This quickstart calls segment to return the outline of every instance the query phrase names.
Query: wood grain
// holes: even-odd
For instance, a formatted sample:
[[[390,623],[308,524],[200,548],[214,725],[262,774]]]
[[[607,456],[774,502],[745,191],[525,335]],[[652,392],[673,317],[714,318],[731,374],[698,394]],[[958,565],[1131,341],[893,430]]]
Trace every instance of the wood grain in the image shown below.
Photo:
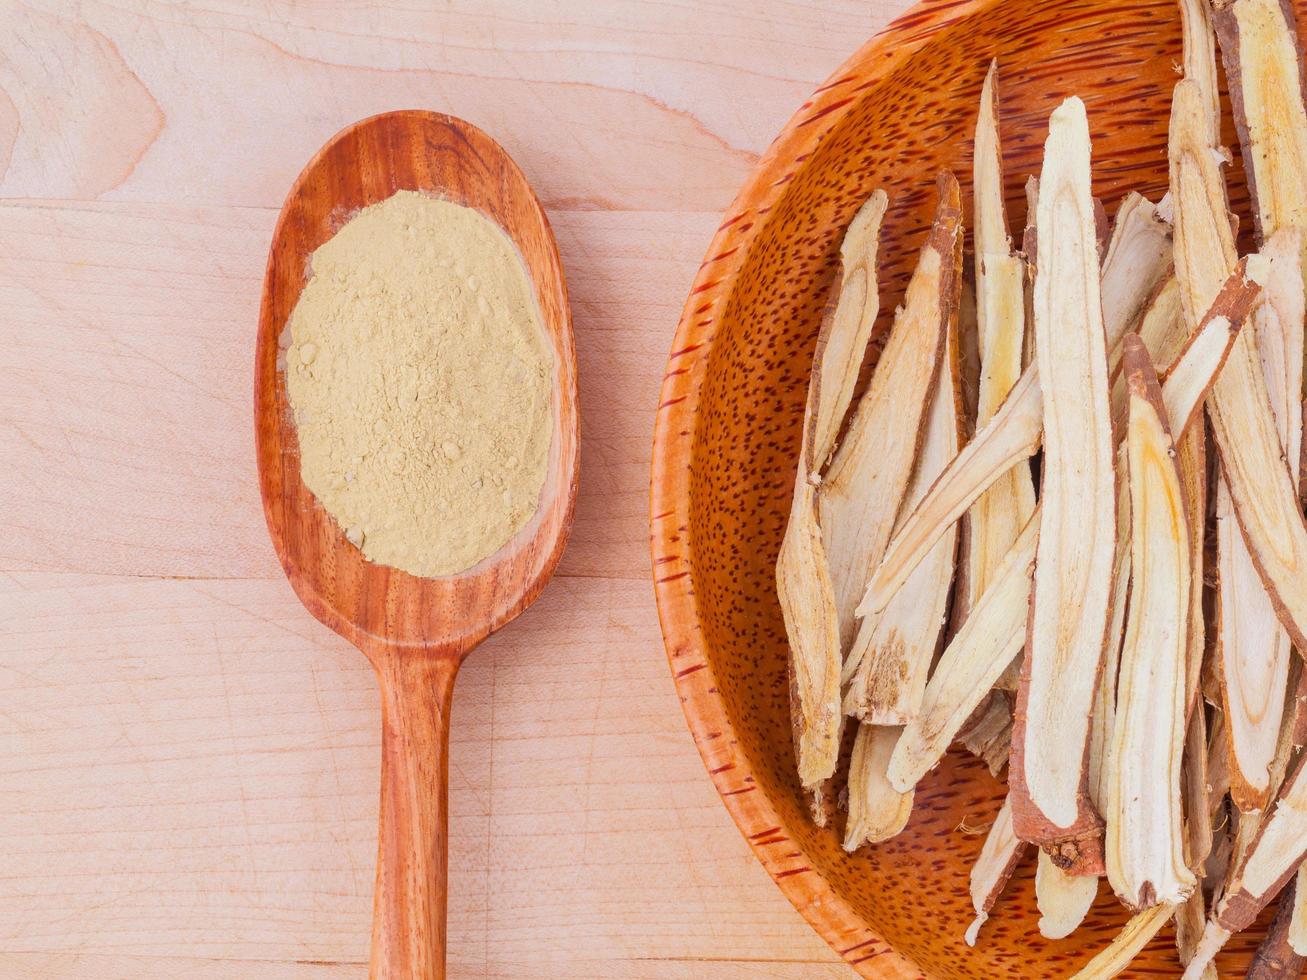
[[[368,0],[330,9],[292,3],[0,2],[0,410],[0,861],[0,975],[22,979],[330,980],[365,977],[377,819],[380,702],[371,669],[353,649],[304,613],[280,572],[260,514],[248,393],[259,290],[278,207],[304,161],[343,125],[388,108],[425,107],[459,114],[495,135],[526,171],[550,215],[567,271],[577,334],[584,464],[571,543],[541,601],[461,670],[451,722],[449,958],[452,977],[656,980],[805,980],[850,974],[769,881],[724,811],[689,740],[666,663],[648,583],[647,492],[653,413],[675,322],[705,246],[756,157],[815,84],[908,1],[632,0],[542,6],[530,0],[420,5]]]
[[[256,453],[264,513],[275,550],[297,596],[319,620],[355,644],[374,666],[382,696],[381,796],[370,976],[374,980],[444,980],[446,973],[448,737],[453,686],[461,662],[484,638],[507,624],[533,603],[557,566],[571,526],[577,489],[579,427],[572,318],[563,269],[548,220],[521,170],[492,138],[469,123],[440,113],[409,110],[378,114],[342,129],[311,159],[287,195],[270,246],[255,352],[254,412]],[[424,579],[365,559],[301,480],[299,449],[284,370],[277,369],[281,339],[309,275],[311,257],[353,214],[402,190],[431,194],[482,213],[502,229],[523,259],[554,365],[550,462],[535,517],[495,553],[460,575]]]

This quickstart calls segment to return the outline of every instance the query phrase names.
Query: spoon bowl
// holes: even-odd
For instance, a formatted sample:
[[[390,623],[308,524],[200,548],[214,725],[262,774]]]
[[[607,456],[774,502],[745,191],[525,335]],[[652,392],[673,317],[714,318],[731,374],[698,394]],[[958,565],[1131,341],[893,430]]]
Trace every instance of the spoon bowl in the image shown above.
[[[258,470],[265,515],[275,550],[298,597],[317,619],[356,645],[374,665],[381,690],[383,713],[381,813],[373,929],[371,977],[422,980],[444,977],[448,717],[455,677],[464,656],[490,634],[516,617],[535,599],[556,567],[570,529],[577,484],[578,424],[574,344],[564,274],[548,219],[521,171],[497,142],[467,122],[429,111],[399,111],[367,118],[339,132],[310,161],[289,192],[274,233],[265,279],[257,342],[254,400]],[[550,467],[535,518],[500,550],[470,570],[452,577],[424,578],[366,560],[300,479],[299,448],[283,372],[278,370],[279,339],[308,277],[310,256],[360,209],[386,199],[401,189],[427,193],[480,211],[505,231],[524,260],[555,361],[554,411]]]

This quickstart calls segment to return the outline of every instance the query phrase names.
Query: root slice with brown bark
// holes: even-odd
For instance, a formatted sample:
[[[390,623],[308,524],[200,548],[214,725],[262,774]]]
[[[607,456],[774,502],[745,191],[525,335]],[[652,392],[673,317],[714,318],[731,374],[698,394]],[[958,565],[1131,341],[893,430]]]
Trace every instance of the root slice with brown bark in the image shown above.
[[[902,792],[912,787],[942,758],[953,739],[1021,648],[1028,608],[1031,570],[1038,533],[1037,510],[1010,550],[989,589],[973,609],[961,629],[945,649],[926,688],[920,713],[906,725],[890,762],[889,782]]]
[[[818,513],[834,591],[843,649],[852,642],[856,625],[854,611],[872,570],[878,565],[894,526],[924,434],[928,410],[948,331],[956,328],[961,268],[961,208],[959,184],[950,173],[938,177],[939,199],[935,221],[920,256],[881,358],[818,492]]]
[[[1291,881],[1281,894],[1275,915],[1262,942],[1255,953],[1246,975],[1247,980],[1276,980],[1280,978],[1291,980],[1301,977],[1304,965],[1304,957],[1293,948],[1290,939],[1296,892],[1296,883]]]
[[[980,853],[970,872],[970,893],[976,917],[966,931],[965,940],[969,946],[975,946],[979,932],[1018,865],[1027,845],[1017,838],[1013,829],[1010,798],[1005,800],[988,832]]]
[[[1093,212],[1089,191],[1090,145],[1084,103],[1072,97],[1053,112],[1040,181],[1037,271],[1034,302],[1036,361],[1043,384],[1044,457],[1040,528],[1025,661],[1019,691],[1009,778],[1017,834],[1048,849],[1063,870],[1080,875],[1102,871],[1101,823],[1088,799],[1086,762],[1090,716],[1110,612],[1116,534],[1115,455]]]
[[[1251,333],[1241,333],[1206,405],[1232,506],[1250,554],[1280,620],[1296,644],[1307,648],[1307,528],[1299,509],[1296,484],[1285,461],[1254,338]],[[1183,81],[1176,85],[1173,101],[1170,148],[1172,194],[1174,199],[1176,268],[1187,317],[1194,323],[1196,311],[1206,309],[1236,261],[1235,247],[1224,187],[1200,93],[1193,81]],[[1253,279],[1265,279],[1264,259]]]
[[[879,307],[876,267],[879,233],[888,200],[883,190],[871,195],[851,224],[841,248],[842,271],[837,283],[838,301],[819,333],[806,406],[799,462],[790,517],[777,562],[777,589],[790,647],[789,670],[793,734],[800,778],[805,787],[813,787],[834,773],[839,749],[839,686],[841,654],[837,609],[817,512],[816,486],[852,397],[857,374]]]
[[[1304,105],[1302,58],[1292,5],[1278,0],[1215,0],[1213,18],[1229,85],[1233,115],[1247,169],[1259,239],[1265,241],[1279,229],[1287,227],[1307,228],[1307,109]]]
[[[1296,873],[1307,853],[1307,777],[1303,774],[1305,758],[1300,758],[1294,771],[1240,859],[1233,866],[1231,875],[1213,916],[1208,923],[1197,954],[1186,969],[1185,977],[1192,980],[1198,976],[1232,934],[1247,928]]]
[[[1160,903],[1175,905],[1186,900],[1197,882],[1184,857],[1181,764],[1185,742],[1187,619],[1190,597],[1189,535],[1175,453],[1160,390],[1149,355],[1137,336],[1127,337],[1124,358],[1131,398],[1126,441],[1131,502],[1131,600],[1121,657],[1108,779],[1106,861],[1108,878],[1119,898],[1136,911]]]
[[[1292,949],[1301,956],[1307,956],[1307,865],[1300,867],[1297,873],[1292,912],[1287,938]]]
[[[998,83],[996,62],[992,63],[983,86],[975,131],[974,188],[976,288],[981,371],[976,422],[978,428],[988,424],[1016,384],[1022,372],[1022,354],[1025,336],[1025,261],[1012,251],[1002,193],[1002,161],[998,125]],[[984,591],[1035,506],[1035,492],[1030,467],[1017,462],[974,502],[967,516],[968,539],[965,605],[970,608]]]
[[[859,615],[872,615],[884,609],[924,557],[949,527],[957,521],[998,476],[1009,471],[1014,464],[1032,456],[1040,444],[1042,420],[1042,395],[1037,372],[1033,363],[1023,374],[996,415],[948,465],[924,498],[898,528],[858,607]]]
[[[888,606],[878,615],[863,618],[843,665],[843,681],[846,686],[842,710],[866,723],[877,725],[903,725],[918,713],[931,663],[941,642],[957,555],[957,532],[955,526],[939,540]],[[924,436],[904,508],[905,513],[922,497],[948,461],[956,456],[962,437],[958,347],[955,331],[950,327],[943,363],[938,373]]]
[[[1242,811],[1265,808],[1273,791],[1270,772],[1281,722],[1291,650],[1289,636],[1281,626],[1238,529],[1228,493],[1223,486],[1218,505],[1223,615],[1220,642],[1222,702],[1230,730],[1232,796]],[[1268,260],[1265,299],[1256,309],[1254,333],[1280,442],[1294,480],[1298,480],[1302,438],[1303,321],[1304,303],[1299,261],[1299,231],[1286,227],[1276,233],[1261,252]]]

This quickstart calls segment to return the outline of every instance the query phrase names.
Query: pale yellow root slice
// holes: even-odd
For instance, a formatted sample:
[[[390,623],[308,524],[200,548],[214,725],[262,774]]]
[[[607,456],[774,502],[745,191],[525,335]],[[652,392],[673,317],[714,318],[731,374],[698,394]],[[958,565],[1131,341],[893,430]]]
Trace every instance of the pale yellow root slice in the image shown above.
[[[1124,356],[1131,398],[1127,434],[1131,504],[1131,604],[1122,648],[1109,768],[1105,847],[1108,879],[1119,898],[1136,911],[1159,903],[1176,905],[1186,900],[1197,882],[1185,860],[1181,768],[1185,740],[1187,621],[1190,598],[1188,534],[1179,474],[1160,389],[1149,355],[1137,337],[1128,337]]]
[[[1264,809],[1273,790],[1270,771],[1280,729],[1291,646],[1240,533],[1225,483],[1218,490],[1218,531],[1222,617],[1220,642],[1222,703],[1230,728],[1232,795],[1241,811]],[[1298,261],[1300,236],[1296,228],[1281,228],[1261,252],[1268,259],[1265,298],[1254,314],[1256,345],[1283,452],[1297,483],[1302,441],[1303,287]]]
[[[966,931],[965,938],[967,945],[975,947],[980,928],[985,923],[1025,852],[1027,845],[1016,837],[1013,827],[1010,800],[1006,798],[988,832],[980,853],[970,872],[970,893],[976,917]]]
[[[792,731],[800,783],[810,788],[833,775],[838,758],[840,717],[839,682],[841,657],[836,606],[816,511],[816,489],[800,478],[777,565],[777,591],[790,648],[789,671]]]
[[[905,793],[940,761],[955,736],[991,689],[996,679],[1021,648],[1024,636],[1038,527],[1038,509],[1010,550],[990,589],[983,595],[960,630],[945,649],[928,683],[919,715],[906,725],[891,758],[888,777],[892,786]]]
[[[956,329],[961,266],[961,196],[956,180],[947,172],[939,177],[940,198],[933,227],[925,243],[881,358],[818,492],[818,510],[839,620],[841,648],[847,650],[856,629],[854,612],[871,572],[883,555],[911,477],[914,462],[923,437],[930,399],[949,329]]]
[[[1211,132],[1219,136],[1221,124],[1221,115],[1216,65],[1216,42],[1208,0],[1180,0],[1182,25],[1183,77],[1192,80],[1197,86],[1201,94],[1201,103],[1205,109]]]
[[[1221,370],[1235,350],[1237,340],[1262,294],[1262,284],[1253,277],[1254,262],[1252,258],[1239,260],[1196,328],[1184,343],[1178,356],[1166,371],[1162,388],[1162,397],[1169,419],[1174,419],[1174,431],[1184,432],[1190,429],[1194,416],[1202,406],[1221,375]],[[1264,271],[1266,266],[1258,264],[1256,268]]]
[[[1182,793],[1184,813],[1185,862],[1198,879],[1203,878],[1207,859],[1212,849],[1213,833],[1206,762],[1208,756],[1206,714],[1200,707],[1190,714],[1182,763]],[[1186,965],[1193,957],[1202,933],[1206,917],[1205,894],[1201,886],[1195,888],[1187,900],[1175,910],[1176,945],[1181,965]]]
[[[1036,365],[1032,364],[1025,371],[996,415],[947,466],[925,496],[899,526],[856,612],[862,617],[882,610],[934,544],[994,480],[1017,462],[1028,458],[1038,450],[1042,437],[1042,391]],[[1164,400],[1185,403],[1182,409],[1173,404],[1171,411],[1184,419],[1181,430],[1188,431],[1194,414],[1201,406],[1258,296],[1259,285],[1250,278],[1243,263],[1234,268],[1195,332],[1181,346],[1177,359],[1169,368],[1163,390]]]
[[[987,255],[976,259],[989,270],[978,278],[980,307],[987,310],[991,321],[986,335],[989,341],[981,350],[982,368],[977,427],[988,425],[1021,376],[1021,351],[1024,335],[1024,263],[1016,256]],[[991,487],[981,495],[969,511],[971,534],[969,589],[972,602],[983,592],[1002,558],[1035,506],[1035,491],[1030,467],[1019,461],[996,479]]]
[[[981,371],[976,426],[983,427],[993,418],[1021,375],[1025,327],[1025,261],[1012,253],[1002,192],[1002,161],[998,125],[998,89],[997,64],[993,62],[983,85],[976,126],[973,163],[975,264]],[[966,605],[969,609],[983,592],[1035,506],[1035,492],[1030,467],[1019,463],[997,479],[992,487],[979,497],[968,513],[968,564]]]
[[[1206,639],[1202,594],[1204,590],[1204,546],[1208,505],[1208,456],[1206,452],[1206,431],[1199,426],[1190,428],[1174,447],[1186,515],[1205,515],[1203,520],[1189,520],[1189,606],[1187,656],[1185,660],[1185,713],[1190,716],[1196,706]],[[1208,341],[1213,318],[1209,311],[1205,326],[1190,339],[1180,296],[1179,282],[1172,275],[1158,290],[1140,322],[1140,338],[1155,364],[1172,365],[1172,371],[1184,371],[1185,349]],[[1121,400],[1117,402],[1117,388],[1112,391],[1114,419],[1123,427],[1127,387],[1124,370],[1116,379],[1120,386]],[[1233,336],[1221,338],[1219,356],[1223,360],[1230,352]],[[1179,378],[1171,378],[1169,388],[1179,389],[1187,387]],[[1167,418],[1184,410],[1176,404],[1167,408]],[[1189,421],[1185,418],[1171,420],[1183,432]],[[1227,320],[1233,332],[1243,327],[1243,318],[1233,323]],[[1217,372],[1207,372],[1208,386]],[[1201,406],[1201,399],[1191,399],[1191,406]]]
[[[1205,342],[1206,327],[1202,329],[1190,340],[1183,312],[1178,281],[1171,274],[1158,289],[1140,321],[1139,336],[1156,366],[1170,365],[1174,369],[1182,369],[1182,356],[1189,345]],[[1203,567],[1206,524],[1204,520],[1188,520],[1189,533],[1191,597],[1188,622],[1187,689],[1187,715],[1193,712],[1198,694],[1202,660],[1206,647],[1203,601]],[[1186,434],[1175,443],[1186,515],[1207,515],[1207,468],[1206,433],[1203,427],[1188,427],[1188,420],[1179,420],[1178,428]],[[1124,430],[1128,395],[1125,373],[1121,371],[1113,381],[1113,422]],[[1225,348],[1220,357],[1227,357],[1233,336],[1223,339]],[[1229,324],[1233,332],[1240,329],[1244,321]],[[1168,419],[1174,423],[1170,413],[1182,410],[1173,405],[1168,410]],[[1201,408],[1201,398],[1191,403]],[[1212,319],[1210,310],[1207,317],[1209,327]]]
[[[1162,283],[1150,301],[1140,321],[1138,334],[1153,357],[1155,364],[1169,364],[1177,358],[1188,336],[1188,331],[1184,323],[1180,289],[1178,281],[1172,272]]]
[[[1214,970],[1213,961],[1232,934],[1214,921],[1209,919],[1192,958],[1185,967],[1181,980],[1202,980],[1209,975],[1209,971]]]
[[[939,540],[882,614],[863,619],[845,661],[842,680],[846,687],[843,703],[843,712],[875,725],[902,725],[917,714],[933,657],[939,648],[954,574],[957,549],[957,526]],[[956,338],[950,334],[931,400],[925,434],[903,510],[908,511],[925,493],[948,461],[956,456],[962,439]]]
[[[1304,366],[1304,317],[1307,312],[1307,300],[1298,262],[1303,234],[1298,228],[1287,227],[1276,230],[1260,251],[1267,260],[1267,278],[1264,288],[1264,299],[1254,313],[1257,346],[1285,455],[1295,477],[1300,475],[1303,434],[1302,398]]]
[[[981,90],[978,115],[974,133],[973,172],[974,251],[978,257],[989,254],[1006,255],[1012,251],[1002,187],[1003,172],[1002,155],[998,124],[998,64],[996,59],[991,62]],[[982,340],[986,327],[982,320],[981,330]]]
[[[1275,0],[1216,0],[1214,20],[1228,80],[1234,119],[1248,173],[1258,231],[1263,242],[1284,227],[1307,228],[1307,121],[1301,69],[1302,59],[1291,5]],[[1303,268],[1307,270],[1307,253],[1303,253]]]
[[[1303,777],[1303,760],[1300,758],[1293,775],[1289,778],[1267,817],[1261,821],[1251,846],[1247,848],[1243,857],[1232,865],[1232,872],[1212,918],[1209,922],[1198,952],[1186,971],[1185,977],[1201,975],[1195,967],[1211,961],[1229,936],[1250,926],[1262,910],[1297,871],[1307,853],[1307,778]]]
[[[1242,812],[1259,811],[1266,805],[1269,788],[1269,770],[1274,754],[1284,701],[1290,655],[1290,647],[1242,537],[1225,480],[1218,481],[1216,522],[1221,616],[1217,649],[1220,659],[1221,709],[1229,724],[1229,756],[1232,798]]]
[[[878,843],[897,835],[906,825],[912,811],[914,791],[898,792],[884,779],[888,761],[901,732],[900,728],[861,724],[858,729],[850,763],[848,785],[848,816],[843,846],[850,853],[866,843]]]
[[[1037,371],[1033,363],[1024,373],[997,414],[948,465],[927,494],[900,526],[868,586],[858,609],[859,615],[870,615],[882,611],[943,533],[961,517],[995,478],[1035,453],[1041,439],[1042,397]]]
[[[1204,426],[1192,426],[1190,412],[1198,412],[1216,374],[1196,351],[1201,346],[1222,365],[1232,346],[1234,335],[1242,328],[1256,292],[1240,292],[1236,303],[1224,288],[1215,305],[1221,310],[1215,317],[1210,309],[1201,328],[1186,341],[1187,330],[1180,303],[1178,284],[1173,276],[1158,294],[1157,301],[1142,321],[1140,337],[1156,364],[1175,359],[1164,389],[1164,400],[1169,392],[1173,401],[1167,405],[1168,420],[1184,435],[1176,441],[1176,456],[1185,513],[1194,517],[1189,520],[1190,598],[1187,621],[1186,664],[1186,716],[1192,714],[1197,703],[1202,664],[1206,648],[1205,613],[1203,604],[1208,472],[1207,467],[1207,438]],[[1226,285],[1240,291],[1255,285],[1240,277],[1245,270],[1241,265]],[[1186,365],[1203,364],[1195,376],[1185,378]],[[1222,320],[1230,328],[1229,336],[1220,336],[1219,327]],[[1203,393],[1196,397],[1195,387]]]
[[[877,271],[879,236],[889,199],[883,190],[876,190],[867,200],[849,225],[840,248],[841,270],[836,306],[829,326],[819,333],[814,356],[815,369],[810,387],[804,426],[809,438],[807,465],[809,477],[819,475],[834,449],[837,435],[851,403],[865,353],[879,310]]]
[[[1124,440],[1118,450],[1117,479],[1117,526],[1121,529],[1116,544],[1112,602],[1104,664],[1098,678],[1092,715],[1088,762],[1089,793],[1095,809],[1102,815],[1106,810],[1109,796],[1108,776],[1111,771],[1108,762],[1116,710],[1116,688],[1130,585],[1130,524],[1131,520],[1127,448]]]
[[[1119,356],[1119,347],[1122,337],[1139,319],[1156,290],[1166,277],[1171,267],[1172,242],[1170,225],[1158,215],[1157,206],[1140,194],[1131,191],[1120,203],[1114,222],[1112,236],[1102,263],[1101,277],[1102,311],[1107,350]]]
[[[790,517],[777,562],[777,589],[791,652],[789,665],[792,723],[798,771],[804,787],[814,787],[833,774],[838,757],[840,714],[839,707],[841,652],[835,598],[817,514],[816,483],[851,398],[858,370],[879,306],[875,267],[880,227],[887,201],[884,192],[876,191],[854,218],[841,249],[842,272],[836,288],[838,297],[833,313],[819,331],[813,376],[807,396],[799,462]]]
[[[1293,950],[1300,955],[1307,956],[1307,864],[1299,868],[1296,877],[1296,890],[1288,936],[1288,941]]]
[[[957,736],[957,740],[970,752],[985,763],[994,777],[999,778],[1008,764],[1013,720],[1011,694],[998,688],[989,694],[968,720]]]
[[[1103,260],[1101,286],[1105,335],[1114,360],[1120,357],[1120,341],[1128,327],[1138,319],[1170,268],[1171,242],[1169,225],[1158,217],[1155,204],[1133,191],[1119,205]],[[968,579],[972,603],[983,592],[995,568],[1034,506],[1034,490],[1029,469],[1019,462],[980,497],[969,513],[973,536],[971,575]],[[998,308],[1006,312],[1006,322],[1025,321],[1024,287],[1017,280],[1024,277],[1024,264],[1019,257],[997,257],[994,261],[996,287],[990,291]],[[1018,378],[1019,353],[1014,332],[1009,357],[997,365],[994,358],[984,359],[985,378],[998,377],[1005,383],[997,388],[1005,397]],[[992,114],[986,112],[986,96],[982,92],[982,108],[977,130],[977,146],[988,145],[990,140],[981,136],[988,120],[992,125]],[[995,186],[1002,176],[994,168],[987,168],[988,176],[983,178],[977,156],[976,184],[979,189],[983,180]],[[989,412],[983,397],[978,423],[987,424],[1000,403],[993,401]],[[1007,242],[1005,227],[1001,235],[977,236],[993,243]],[[1015,691],[1017,671],[1009,670],[1011,688]],[[978,191],[977,203],[978,227],[981,214]],[[992,200],[997,190],[986,195]]]
[[[1058,868],[1047,853],[1041,850],[1039,854],[1035,882],[1037,905],[1040,912],[1038,927],[1040,935],[1048,939],[1060,939],[1069,936],[1080,926],[1097,896],[1099,878],[1092,875],[1078,876],[1070,875]]]
[[[958,329],[964,411],[964,434],[967,442],[974,435],[979,389],[980,368],[977,311],[975,305],[974,264],[971,278],[964,277]],[[952,635],[970,611],[967,602],[969,591],[966,581],[968,576],[970,545],[970,522],[964,518],[958,525],[955,581],[949,608],[948,621],[945,626],[946,635]],[[907,514],[900,514],[900,521],[907,518]]]
[[[1173,908],[1166,905],[1156,905],[1132,917],[1115,939],[1073,976],[1071,980],[1108,980],[1119,975],[1148,944],[1164,925],[1173,912]]]
[[[1052,113],[1040,182],[1035,318],[1036,362],[1043,384],[1044,457],[1041,502],[1042,518],[1034,577],[1025,663],[1019,690],[1009,779],[1018,836],[1056,850],[1059,866],[1072,873],[1096,873],[1102,869],[1101,824],[1088,799],[1086,762],[1090,717],[1110,613],[1116,537],[1115,450],[1090,181],[1090,141],[1084,104],[1073,96]]]
[[[1139,320],[1137,332],[1152,356],[1154,364],[1160,367],[1170,364],[1178,355],[1189,335],[1188,327],[1184,319],[1178,282],[1172,274],[1165,278],[1149,301]],[[1120,368],[1120,344],[1111,359],[1113,370],[1112,406],[1114,423],[1120,428],[1124,428],[1128,394],[1124,373]]]
[[[1240,528],[1281,622],[1299,648],[1307,647],[1307,528],[1299,508],[1296,487],[1284,458],[1268,393],[1252,333],[1239,336],[1207,403],[1221,467]],[[1225,190],[1198,89],[1194,82],[1182,81],[1176,86],[1173,101],[1170,145],[1171,189],[1174,200],[1176,273],[1180,282],[1187,317],[1194,323],[1195,311],[1207,308],[1235,261],[1235,249]]]
[[[1031,175],[1027,178],[1025,189],[1027,204],[1027,221],[1023,234],[1020,253],[1026,264],[1025,303],[1026,314],[1025,319],[1026,336],[1023,346],[1023,370],[1031,365],[1034,359],[1033,306],[1033,288],[1037,255],[1037,240],[1036,219],[1038,207],[1039,185],[1038,176]]]

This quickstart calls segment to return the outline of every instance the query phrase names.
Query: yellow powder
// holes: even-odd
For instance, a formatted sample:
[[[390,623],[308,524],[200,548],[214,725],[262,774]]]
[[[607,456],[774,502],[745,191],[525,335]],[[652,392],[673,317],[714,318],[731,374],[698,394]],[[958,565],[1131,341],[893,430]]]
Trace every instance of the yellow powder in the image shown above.
[[[312,255],[311,275],[290,318],[284,343],[287,389],[299,435],[302,480],[368,559],[421,576],[449,575],[468,569],[501,548],[536,512],[547,471],[552,427],[553,361],[527,273],[515,247],[499,227],[475,210],[402,190],[389,199],[364,209]]]

